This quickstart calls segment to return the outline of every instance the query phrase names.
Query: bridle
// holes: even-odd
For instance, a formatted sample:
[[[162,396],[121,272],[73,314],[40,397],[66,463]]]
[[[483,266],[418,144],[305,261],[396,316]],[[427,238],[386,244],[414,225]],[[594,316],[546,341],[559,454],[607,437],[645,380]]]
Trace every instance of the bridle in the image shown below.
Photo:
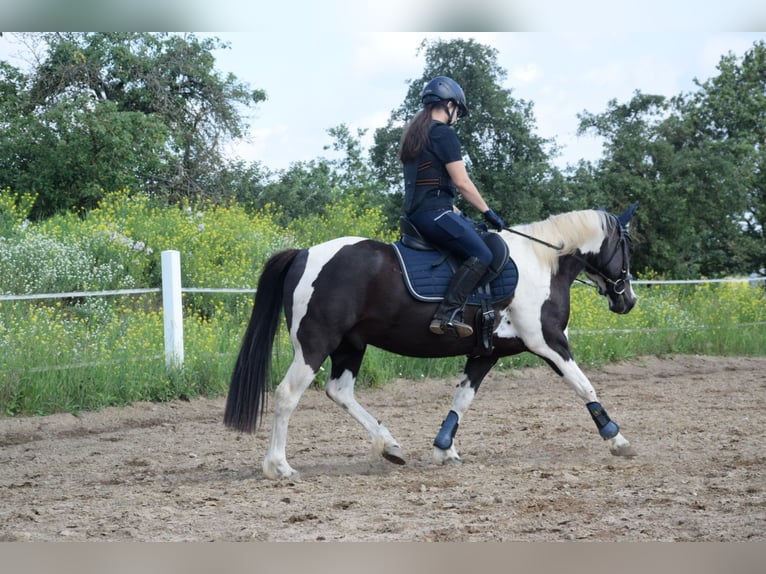
[[[630,234],[626,226],[619,221],[616,216],[610,214],[615,227],[618,231],[618,239],[613,251],[602,267],[608,267],[619,252],[622,256],[622,261],[620,275],[617,279],[613,279],[607,276],[602,270],[597,268],[580,256],[573,255],[577,260],[584,264],[587,271],[592,274],[599,276],[607,285],[611,285],[615,295],[621,295],[625,293],[626,283],[632,279],[627,264],[632,241]],[[598,290],[600,295],[607,295],[607,293],[600,285],[582,280],[577,279],[577,281],[586,285],[594,287]]]

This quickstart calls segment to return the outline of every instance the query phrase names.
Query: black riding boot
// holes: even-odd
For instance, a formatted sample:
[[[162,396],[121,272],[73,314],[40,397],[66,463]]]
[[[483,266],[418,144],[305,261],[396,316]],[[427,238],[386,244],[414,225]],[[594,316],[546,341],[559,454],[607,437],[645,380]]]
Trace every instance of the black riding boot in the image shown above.
[[[430,331],[439,335],[449,333],[459,338],[472,336],[474,328],[463,322],[462,312],[466,302],[471,293],[475,289],[486,272],[488,267],[477,258],[472,256],[467,259],[456,272],[451,281],[443,300],[440,304],[429,326]]]

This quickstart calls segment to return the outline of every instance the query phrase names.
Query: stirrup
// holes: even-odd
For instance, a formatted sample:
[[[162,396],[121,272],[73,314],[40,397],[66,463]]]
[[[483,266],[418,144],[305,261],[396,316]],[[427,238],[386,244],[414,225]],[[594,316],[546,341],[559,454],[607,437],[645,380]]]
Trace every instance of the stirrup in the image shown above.
[[[435,318],[430,323],[429,328],[432,333],[439,335],[443,335],[447,334],[457,338],[463,338],[472,336],[474,331],[470,325],[454,319],[446,320]]]

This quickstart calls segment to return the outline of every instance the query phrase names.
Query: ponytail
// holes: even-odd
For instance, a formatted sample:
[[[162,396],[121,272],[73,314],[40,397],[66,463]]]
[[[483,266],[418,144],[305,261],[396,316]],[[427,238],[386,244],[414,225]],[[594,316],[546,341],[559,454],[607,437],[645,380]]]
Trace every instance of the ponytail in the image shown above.
[[[417,113],[405,127],[400,141],[399,154],[399,158],[402,163],[417,161],[429,138],[432,111],[435,107],[445,105],[444,102],[428,103]]]

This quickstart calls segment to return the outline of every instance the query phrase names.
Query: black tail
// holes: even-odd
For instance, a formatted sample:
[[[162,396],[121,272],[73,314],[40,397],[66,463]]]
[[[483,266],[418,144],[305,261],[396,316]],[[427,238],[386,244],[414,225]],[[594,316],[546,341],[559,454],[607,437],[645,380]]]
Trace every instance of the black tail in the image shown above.
[[[254,433],[258,422],[264,413],[271,366],[273,342],[282,312],[284,278],[299,250],[295,249],[287,249],[273,255],[266,263],[258,283],[252,313],[231,378],[224,418],[224,424],[228,427],[244,432]]]

